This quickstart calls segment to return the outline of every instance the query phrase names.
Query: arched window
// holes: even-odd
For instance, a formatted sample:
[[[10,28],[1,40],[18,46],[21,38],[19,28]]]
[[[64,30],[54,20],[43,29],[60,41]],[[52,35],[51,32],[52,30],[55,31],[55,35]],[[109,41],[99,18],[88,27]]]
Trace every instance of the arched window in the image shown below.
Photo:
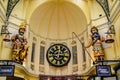
[[[77,59],[78,61],[77,56],[77,48],[76,41],[72,41],[72,64],[78,64],[78,62]]]
[[[31,62],[34,62],[34,60],[35,48],[36,45],[33,41],[32,46],[32,51],[31,58]]]
[[[82,44],[81,42],[82,46],[82,50],[83,62],[86,62],[86,55],[84,45],[84,37],[81,38]]]
[[[44,65],[44,61],[45,51],[45,42],[43,41],[41,41],[40,46],[40,55],[39,62],[40,60],[39,64]]]
[[[82,43],[82,50],[83,62],[87,61],[86,60],[86,55],[84,47],[84,43]]]
[[[36,46],[36,42],[37,40],[34,36],[33,39],[32,47],[31,60],[32,64],[34,61],[35,52]]]
[[[31,58],[31,69],[34,70],[34,66],[35,56],[36,45],[36,41],[37,41],[35,37],[33,37],[32,47]]]

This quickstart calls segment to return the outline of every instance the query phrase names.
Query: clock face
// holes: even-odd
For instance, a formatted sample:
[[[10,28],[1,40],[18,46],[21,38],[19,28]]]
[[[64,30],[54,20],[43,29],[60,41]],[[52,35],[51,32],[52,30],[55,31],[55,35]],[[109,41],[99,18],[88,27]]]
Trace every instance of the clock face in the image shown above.
[[[71,55],[70,51],[68,47],[62,44],[55,44],[51,46],[50,47],[47,51],[46,57],[49,63],[54,66],[60,67],[65,65],[70,61]]]

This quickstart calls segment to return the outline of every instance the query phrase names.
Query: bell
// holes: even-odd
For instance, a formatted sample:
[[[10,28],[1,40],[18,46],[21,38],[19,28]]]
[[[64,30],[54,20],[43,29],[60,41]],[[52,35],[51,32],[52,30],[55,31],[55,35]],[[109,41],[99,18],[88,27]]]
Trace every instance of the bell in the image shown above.
[[[4,39],[2,40],[7,42],[11,41],[10,36],[9,34],[6,34]]]
[[[108,43],[113,43],[114,41],[113,37],[112,39],[112,34],[107,34],[106,37],[105,42]]]

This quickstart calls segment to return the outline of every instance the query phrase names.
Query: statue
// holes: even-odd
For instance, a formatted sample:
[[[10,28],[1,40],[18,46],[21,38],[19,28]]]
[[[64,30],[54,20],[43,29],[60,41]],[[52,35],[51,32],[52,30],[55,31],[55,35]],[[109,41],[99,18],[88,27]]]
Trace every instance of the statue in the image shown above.
[[[100,60],[104,60],[104,53],[102,45],[102,43],[104,40],[104,38],[100,36],[99,32],[98,34],[98,30],[94,25],[91,29],[91,35],[92,33],[91,38],[89,41],[88,45],[84,47],[86,48],[90,48],[88,47],[93,46],[93,53],[95,60],[95,61]]]
[[[23,64],[24,61],[27,56],[27,53],[29,46],[27,46],[27,40],[24,36],[24,35],[26,28],[25,30],[26,26],[26,24],[24,21],[19,27],[18,34],[17,34],[13,36],[12,37],[13,46],[12,53],[12,59],[16,61],[17,63],[22,64]]]

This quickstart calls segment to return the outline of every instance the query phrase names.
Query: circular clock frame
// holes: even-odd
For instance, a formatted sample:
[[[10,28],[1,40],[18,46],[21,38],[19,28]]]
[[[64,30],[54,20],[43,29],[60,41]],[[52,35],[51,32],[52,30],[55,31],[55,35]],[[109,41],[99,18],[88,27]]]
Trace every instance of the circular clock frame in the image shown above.
[[[50,46],[47,51],[46,57],[48,62],[53,66],[60,67],[67,65],[71,58],[71,54],[69,49],[66,45],[60,44],[55,44],[51,46]]]

